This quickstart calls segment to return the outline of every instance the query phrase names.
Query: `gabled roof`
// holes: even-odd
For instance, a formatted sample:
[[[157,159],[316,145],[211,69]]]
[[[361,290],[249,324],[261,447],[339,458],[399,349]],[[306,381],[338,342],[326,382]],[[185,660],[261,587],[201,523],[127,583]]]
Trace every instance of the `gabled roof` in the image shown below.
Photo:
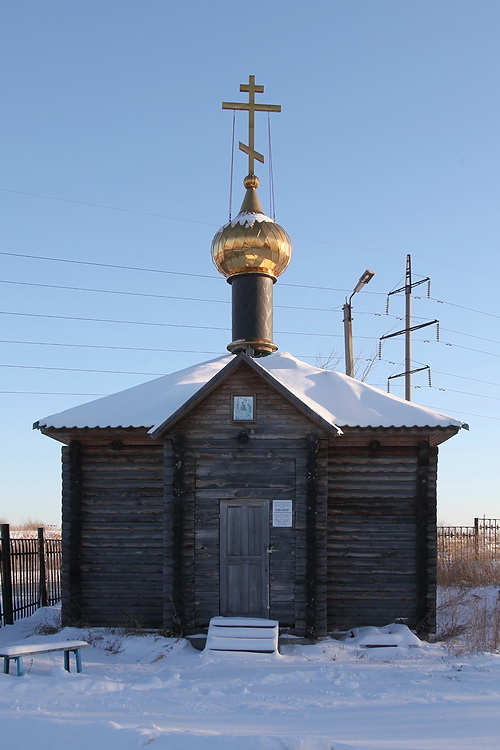
[[[341,432],[343,427],[443,427],[468,428],[465,423],[436,411],[404,400],[342,374],[311,366],[286,353],[275,353],[263,358],[252,359],[243,354],[223,356],[156,379],[128,389],[46,417],[35,423],[33,427],[41,429],[118,428],[147,428],[152,437],[158,436],[204,397],[237,366],[244,362],[307,414],[331,430]]]

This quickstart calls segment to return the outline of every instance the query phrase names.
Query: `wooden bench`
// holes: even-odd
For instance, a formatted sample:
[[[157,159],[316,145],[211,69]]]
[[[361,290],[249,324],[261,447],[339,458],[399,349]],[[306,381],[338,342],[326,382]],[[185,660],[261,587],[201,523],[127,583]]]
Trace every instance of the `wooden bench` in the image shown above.
[[[82,672],[82,664],[80,650],[90,645],[84,641],[62,641],[42,644],[38,643],[0,647],[0,658],[3,657],[4,661],[3,673],[9,675],[10,663],[13,659],[17,664],[17,676],[23,676],[24,672],[23,667],[23,657],[32,655],[63,651],[64,653],[64,667],[69,673],[70,669],[70,652],[73,652],[75,656],[77,672]]]

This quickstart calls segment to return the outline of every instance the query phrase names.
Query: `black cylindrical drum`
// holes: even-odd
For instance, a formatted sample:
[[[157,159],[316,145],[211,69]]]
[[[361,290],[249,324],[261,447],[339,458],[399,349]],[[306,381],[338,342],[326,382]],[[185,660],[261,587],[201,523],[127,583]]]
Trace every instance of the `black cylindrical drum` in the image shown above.
[[[263,274],[254,273],[236,275],[227,279],[232,287],[232,341],[227,348],[233,353],[244,351],[254,356],[260,356],[277,350],[277,346],[273,342],[273,285],[275,280],[270,276]]]

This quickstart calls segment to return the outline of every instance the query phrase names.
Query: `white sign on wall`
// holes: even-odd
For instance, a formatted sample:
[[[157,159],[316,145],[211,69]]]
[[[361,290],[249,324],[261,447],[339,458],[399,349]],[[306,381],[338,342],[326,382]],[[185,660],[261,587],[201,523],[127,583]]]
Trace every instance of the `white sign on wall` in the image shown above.
[[[273,527],[287,527],[291,528],[293,526],[292,505],[292,500],[273,500],[273,504],[272,508],[273,512],[273,522],[272,520]]]

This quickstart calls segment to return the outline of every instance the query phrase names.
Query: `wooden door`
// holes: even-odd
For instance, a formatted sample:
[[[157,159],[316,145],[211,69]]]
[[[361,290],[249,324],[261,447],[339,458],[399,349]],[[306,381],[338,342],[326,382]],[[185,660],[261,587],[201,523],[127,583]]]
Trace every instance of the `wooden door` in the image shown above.
[[[228,499],[220,501],[220,615],[225,616],[240,616],[269,617],[269,500]]]

